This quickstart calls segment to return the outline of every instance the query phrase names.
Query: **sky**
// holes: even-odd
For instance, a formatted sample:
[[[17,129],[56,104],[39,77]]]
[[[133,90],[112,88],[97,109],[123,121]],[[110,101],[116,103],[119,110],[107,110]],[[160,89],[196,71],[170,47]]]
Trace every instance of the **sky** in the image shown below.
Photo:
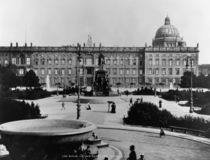
[[[171,24],[175,26],[189,47],[196,47],[198,42],[200,51],[199,58],[199,64],[210,64],[210,0],[0,0],[0,46],[9,46],[11,42],[15,43],[17,42],[23,46],[25,42],[32,43],[36,46],[53,46],[70,45],[87,42],[88,35],[91,35],[96,45],[102,44],[102,46],[120,46],[127,47],[131,46],[142,47],[147,43],[147,45],[151,45],[157,29],[164,24],[164,20],[167,15],[171,18]]]

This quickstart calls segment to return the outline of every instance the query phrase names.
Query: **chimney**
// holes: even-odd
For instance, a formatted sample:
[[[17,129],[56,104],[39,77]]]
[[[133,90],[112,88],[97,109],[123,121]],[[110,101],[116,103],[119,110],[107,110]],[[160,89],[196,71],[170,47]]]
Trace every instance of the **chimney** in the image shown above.
[[[13,45],[12,41],[10,44],[10,47],[14,46]]]
[[[199,43],[197,43],[197,48],[199,48]]]
[[[85,43],[83,43],[84,48],[85,47]]]
[[[31,48],[33,45],[33,43],[30,43]]]
[[[95,43],[93,43],[93,47],[95,47]]]
[[[18,47],[18,42],[16,42],[16,47]]]
[[[27,43],[25,43],[25,47],[27,47]]]
[[[100,48],[102,46],[100,42],[99,45]]]

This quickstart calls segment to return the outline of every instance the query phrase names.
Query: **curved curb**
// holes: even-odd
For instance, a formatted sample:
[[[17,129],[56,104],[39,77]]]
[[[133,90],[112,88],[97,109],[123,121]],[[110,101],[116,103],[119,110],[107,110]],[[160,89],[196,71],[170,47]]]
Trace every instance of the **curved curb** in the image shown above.
[[[117,148],[111,145],[110,144],[110,148],[111,148],[117,152],[117,154],[111,159],[115,160],[119,160],[123,158],[123,155],[121,151]]]
[[[118,126],[102,125],[97,125],[97,128],[100,129],[112,129],[119,130],[132,131],[143,132],[150,133],[154,133],[159,134],[159,129],[150,128],[146,128],[140,127],[140,128],[128,126]],[[166,135],[174,137],[176,137],[189,140],[205,144],[210,145],[210,139],[205,138],[201,137],[198,137],[190,135],[179,133],[167,131],[165,131]]]

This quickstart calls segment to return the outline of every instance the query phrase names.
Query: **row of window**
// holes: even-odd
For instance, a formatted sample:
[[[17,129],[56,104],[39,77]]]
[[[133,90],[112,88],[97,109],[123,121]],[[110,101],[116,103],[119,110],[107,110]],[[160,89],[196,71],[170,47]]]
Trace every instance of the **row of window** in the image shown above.
[[[176,59],[175,62],[173,59],[169,59],[168,62],[166,59],[162,59],[160,64],[160,59],[155,59],[153,62],[153,59],[149,59],[149,64],[150,66],[154,65],[157,66],[161,65],[164,66],[168,65],[170,66],[174,65],[179,66],[181,65],[181,61],[180,59]],[[186,59],[184,59],[182,64],[185,66],[188,65],[192,65],[193,67],[194,63],[194,60],[189,61]]]
[[[160,75],[158,74],[167,75],[165,74],[172,75],[180,75],[181,73],[181,69],[179,68],[175,68],[173,71],[173,68],[168,68],[167,69],[165,68],[160,69],[158,68],[151,69],[153,68],[148,68],[148,72],[146,72],[150,75]],[[184,73],[186,70],[186,68],[184,68],[182,72]],[[194,72],[194,69],[191,70]]]
[[[25,64],[29,65],[32,63],[30,62],[31,60],[29,57],[25,58],[19,57],[17,58],[12,58],[11,61],[12,59],[12,64],[17,65]],[[9,60],[7,59],[3,60],[5,61],[0,60],[0,64],[8,65],[9,64]]]
[[[27,58],[22,57],[18,57],[18,58],[13,57],[12,60],[12,64],[16,65],[21,64],[25,64],[30,65],[31,63],[31,58],[27,57]]]
[[[163,83],[164,84],[175,83],[179,84],[180,82],[180,78],[173,78],[175,79],[169,78],[147,78],[146,82],[151,83],[149,84],[153,84],[153,82],[156,84]]]
[[[105,70],[109,71],[107,72],[113,75],[117,75],[118,74],[123,75],[127,74],[125,75],[134,75],[138,74],[137,71],[137,69],[135,68],[131,69],[127,68],[126,70],[126,68],[122,68],[118,69],[119,68],[114,68],[112,69],[108,68]],[[143,69],[139,69],[139,74],[142,75],[143,73]]]
[[[127,78],[111,78],[111,82],[114,84],[119,85],[126,83],[134,83],[138,82],[138,79],[136,78],[131,78],[125,77]]]
[[[40,59],[40,62],[38,58],[37,58],[35,59],[34,60],[34,64],[36,65],[40,65],[38,64],[43,65],[48,65],[46,64],[51,65],[56,64],[54,65],[63,64],[61,65],[67,64],[71,65],[72,63],[72,59],[68,59],[66,62],[66,59],[61,59],[60,63],[59,60],[60,59],[53,59],[55,60],[49,59],[46,60],[45,58]]]
[[[112,60],[108,58],[107,60],[106,58],[106,65],[137,65],[137,60],[139,59],[135,58],[137,59],[129,59],[131,58],[123,59],[118,59],[120,60],[116,59],[112,59]],[[142,61],[140,61],[140,65],[142,65]]]
[[[72,73],[72,69],[71,68],[67,69],[62,68],[64,69],[60,69],[54,68],[56,69],[49,69],[51,68],[47,69],[41,68],[40,70],[36,69],[34,69],[34,72],[38,75],[39,74],[46,75],[44,74],[52,75],[50,74],[60,75],[64,75],[68,74],[71,75]]]

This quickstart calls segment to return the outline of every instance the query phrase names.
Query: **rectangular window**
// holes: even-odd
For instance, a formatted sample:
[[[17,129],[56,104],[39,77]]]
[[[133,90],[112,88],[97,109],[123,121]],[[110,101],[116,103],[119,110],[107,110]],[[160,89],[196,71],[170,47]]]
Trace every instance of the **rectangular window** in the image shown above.
[[[149,59],[149,65],[152,66],[152,59]]]
[[[61,62],[63,66],[65,63],[65,59],[62,59]]]
[[[41,60],[41,65],[45,65],[45,59],[43,57]]]
[[[176,75],[180,75],[180,69],[178,68],[176,68]]]
[[[158,66],[159,66],[159,59],[156,59],[155,61],[155,65]]]
[[[86,58],[86,65],[92,65],[92,58]]]
[[[114,59],[113,62],[114,65],[117,65],[117,59]]]
[[[80,75],[84,74],[83,73],[83,68],[80,68]]]
[[[159,73],[159,69],[156,68],[155,70],[155,74],[158,75]]]
[[[24,71],[21,67],[19,70],[19,74],[22,75],[24,74]]]
[[[72,63],[72,59],[68,59],[68,64],[71,65]]]
[[[36,58],[34,61],[35,65],[38,65],[38,61],[40,61]]]
[[[169,66],[172,66],[172,59],[170,59],[169,62]]]
[[[7,59],[4,61],[5,65],[7,65],[9,63]]]
[[[180,64],[180,60],[178,58],[176,61],[176,66],[179,66]]]
[[[62,75],[66,74],[65,73],[65,69],[62,69],[61,72]]]
[[[26,64],[29,65],[30,65],[30,58],[28,56],[26,59]]]
[[[44,75],[45,73],[44,69],[41,69],[41,74]]]
[[[55,59],[54,62],[57,66],[58,64],[58,59]]]
[[[162,68],[162,75],[166,75],[166,68]]]
[[[49,70],[48,68],[48,74],[50,75],[52,73],[50,68]]]
[[[166,66],[166,59],[162,59],[162,66]]]
[[[82,57],[80,60],[80,65],[83,65],[84,61]]]
[[[72,74],[72,70],[70,69],[68,69],[68,74],[71,75]]]
[[[106,64],[109,65],[110,65],[110,59],[106,59]]]
[[[143,65],[143,61],[139,61],[139,65],[142,66]]]
[[[126,74],[129,75],[130,74],[130,70],[128,69],[126,69]]]
[[[12,64],[16,64],[16,58],[12,58]]]
[[[187,60],[183,60],[184,66],[188,65],[187,64]]]
[[[48,64],[51,65],[52,64],[52,60],[50,59],[48,59]]]
[[[136,69],[133,69],[132,72],[133,75],[137,74],[136,73]]]
[[[120,62],[121,65],[123,65],[123,59],[121,59]]]
[[[138,64],[136,63],[136,59],[133,59],[133,65],[134,65]]]
[[[126,65],[130,65],[130,59],[129,58],[125,60],[126,62],[125,63]]]
[[[117,69],[115,68],[113,68],[113,74],[116,75],[117,73]]]
[[[143,69],[140,69],[139,72],[140,75],[144,74],[143,73]]]
[[[54,71],[56,76],[58,73],[58,69],[55,69]]]
[[[168,71],[169,71],[169,75],[172,75],[173,74],[172,69],[173,68],[169,68]]]
[[[150,68],[148,70],[148,72],[151,76],[152,72],[152,69]]]
[[[124,74],[123,73],[123,69],[120,69],[120,75]]]

